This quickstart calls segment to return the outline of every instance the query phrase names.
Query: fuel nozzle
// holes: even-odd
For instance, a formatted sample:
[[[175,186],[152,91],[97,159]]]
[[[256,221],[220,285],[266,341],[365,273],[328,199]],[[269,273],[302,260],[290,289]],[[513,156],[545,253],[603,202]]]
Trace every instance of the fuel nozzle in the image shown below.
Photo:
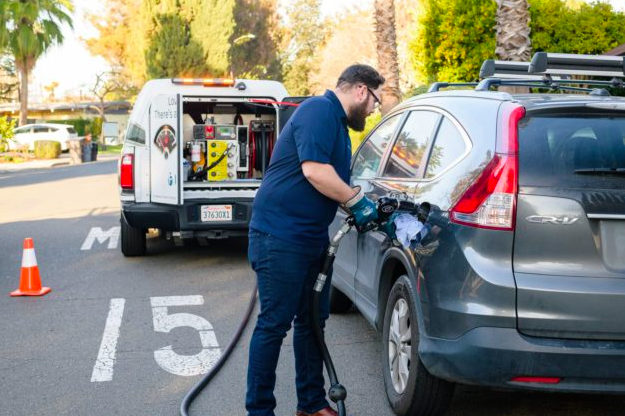
[[[391,216],[399,207],[399,202],[397,199],[388,197],[382,197],[377,200],[376,205],[377,206],[378,218],[376,222],[380,224],[386,222]]]

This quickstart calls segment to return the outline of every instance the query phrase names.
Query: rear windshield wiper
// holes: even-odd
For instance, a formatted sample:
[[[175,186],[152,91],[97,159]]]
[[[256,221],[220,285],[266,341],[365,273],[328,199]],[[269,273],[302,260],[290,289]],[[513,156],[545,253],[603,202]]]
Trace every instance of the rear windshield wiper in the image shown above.
[[[580,174],[625,174],[625,168],[586,168],[582,169],[576,169],[573,173]]]

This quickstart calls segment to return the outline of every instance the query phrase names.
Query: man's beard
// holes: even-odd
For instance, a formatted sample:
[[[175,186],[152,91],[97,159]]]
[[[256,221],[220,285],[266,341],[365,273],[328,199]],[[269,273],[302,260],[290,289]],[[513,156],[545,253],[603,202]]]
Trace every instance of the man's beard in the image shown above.
[[[349,108],[347,119],[347,123],[350,128],[358,132],[364,131],[365,127],[366,119],[368,115],[367,112],[367,106],[368,102],[364,101],[363,103],[355,105]]]

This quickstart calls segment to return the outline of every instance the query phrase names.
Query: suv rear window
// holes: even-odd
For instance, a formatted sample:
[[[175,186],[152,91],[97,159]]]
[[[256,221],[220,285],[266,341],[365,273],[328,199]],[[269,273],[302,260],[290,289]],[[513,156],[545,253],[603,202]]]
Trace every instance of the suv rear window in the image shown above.
[[[68,127],[67,130],[70,134],[76,134],[76,130],[72,127]]]
[[[543,186],[573,188],[600,188],[609,189],[622,188],[625,183],[625,172],[613,173],[602,173],[598,171],[625,169],[625,114],[584,114],[574,115],[566,114],[531,115],[523,119],[519,125],[519,182],[521,186]]]

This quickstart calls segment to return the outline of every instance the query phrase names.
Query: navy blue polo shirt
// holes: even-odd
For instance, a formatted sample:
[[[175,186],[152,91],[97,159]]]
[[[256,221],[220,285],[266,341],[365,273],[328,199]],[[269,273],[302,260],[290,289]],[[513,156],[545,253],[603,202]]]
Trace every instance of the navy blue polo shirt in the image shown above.
[[[327,90],[323,96],[315,96],[304,101],[293,114],[284,127],[277,141],[266,173],[253,203],[253,211],[250,228],[274,235],[283,240],[320,246],[328,243],[328,228],[336,214],[338,203],[317,191],[303,175],[301,164],[307,160],[332,165],[342,180],[349,184],[349,177],[351,158],[351,143],[348,133],[346,113],[334,92]]]

